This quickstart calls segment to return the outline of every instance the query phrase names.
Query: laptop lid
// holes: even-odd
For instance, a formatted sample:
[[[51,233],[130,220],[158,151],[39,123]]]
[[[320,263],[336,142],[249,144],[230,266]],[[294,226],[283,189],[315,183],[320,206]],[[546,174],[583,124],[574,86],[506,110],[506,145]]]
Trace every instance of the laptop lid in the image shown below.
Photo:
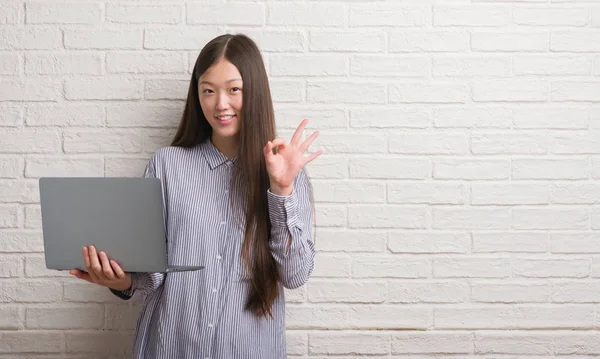
[[[164,225],[162,189],[160,180],[156,178],[136,178],[44,177],[39,180],[40,197],[46,267],[51,269],[66,270],[74,268],[85,270],[81,249],[83,246],[94,245],[98,251],[104,251],[126,271],[133,272],[166,272],[168,267],[166,238]]]

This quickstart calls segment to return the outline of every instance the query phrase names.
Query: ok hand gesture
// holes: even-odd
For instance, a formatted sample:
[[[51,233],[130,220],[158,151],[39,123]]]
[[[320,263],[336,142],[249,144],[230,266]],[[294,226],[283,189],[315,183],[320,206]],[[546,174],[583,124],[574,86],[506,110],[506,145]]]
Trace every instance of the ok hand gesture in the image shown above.
[[[278,195],[284,196],[292,194],[294,180],[301,168],[322,154],[322,149],[308,156],[304,155],[311,143],[315,140],[319,133],[317,130],[309,136],[304,142],[300,143],[302,133],[308,121],[304,119],[295,131],[289,144],[283,139],[279,138],[268,142],[264,148],[264,152],[268,174],[270,181],[270,187],[272,192]]]

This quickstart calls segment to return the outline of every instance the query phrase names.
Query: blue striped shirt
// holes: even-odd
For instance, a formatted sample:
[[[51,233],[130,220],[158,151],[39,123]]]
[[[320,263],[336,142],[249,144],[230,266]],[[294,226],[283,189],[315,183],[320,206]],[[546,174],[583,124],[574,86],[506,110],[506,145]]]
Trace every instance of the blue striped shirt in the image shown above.
[[[143,306],[135,329],[133,358],[158,358],[162,359],[199,358],[219,359],[286,358],[285,327],[285,303],[283,287],[291,289],[301,286],[307,281],[313,269],[314,251],[312,232],[313,219],[311,189],[304,169],[295,178],[293,194],[283,197],[268,191],[267,196],[271,224],[270,247],[280,272],[279,293],[272,308],[273,318],[260,317],[244,310],[250,287],[245,267],[241,260],[244,226],[233,217],[230,202],[232,172],[235,161],[229,160],[208,140],[192,148],[167,147],[157,150],[148,163],[145,176],[161,179],[163,189],[165,222],[168,242],[169,264],[174,266],[205,265],[205,270],[164,274],[158,273],[133,273],[132,290],[125,292],[113,292],[123,298],[140,295],[144,296]],[[291,247],[286,251],[286,246],[291,235]]]

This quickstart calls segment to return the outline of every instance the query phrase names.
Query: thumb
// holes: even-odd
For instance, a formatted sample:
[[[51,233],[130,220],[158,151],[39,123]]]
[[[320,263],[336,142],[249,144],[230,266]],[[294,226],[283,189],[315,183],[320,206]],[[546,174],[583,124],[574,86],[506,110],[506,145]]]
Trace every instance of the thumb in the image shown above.
[[[274,147],[271,141],[268,141],[265,147],[264,148],[264,154],[268,159],[268,157],[273,155],[273,147]]]

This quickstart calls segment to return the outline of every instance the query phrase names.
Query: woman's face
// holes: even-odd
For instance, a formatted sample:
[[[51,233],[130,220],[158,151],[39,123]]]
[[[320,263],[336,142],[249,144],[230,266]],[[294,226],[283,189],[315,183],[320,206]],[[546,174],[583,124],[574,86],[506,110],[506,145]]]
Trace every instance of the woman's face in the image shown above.
[[[213,136],[224,138],[234,137],[238,135],[241,127],[241,118],[243,98],[242,92],[243,84],[241,75],[237,68],[224,58],[206,70],[201,76],[198,83],[199,100],[203,112],[213,131]]]

